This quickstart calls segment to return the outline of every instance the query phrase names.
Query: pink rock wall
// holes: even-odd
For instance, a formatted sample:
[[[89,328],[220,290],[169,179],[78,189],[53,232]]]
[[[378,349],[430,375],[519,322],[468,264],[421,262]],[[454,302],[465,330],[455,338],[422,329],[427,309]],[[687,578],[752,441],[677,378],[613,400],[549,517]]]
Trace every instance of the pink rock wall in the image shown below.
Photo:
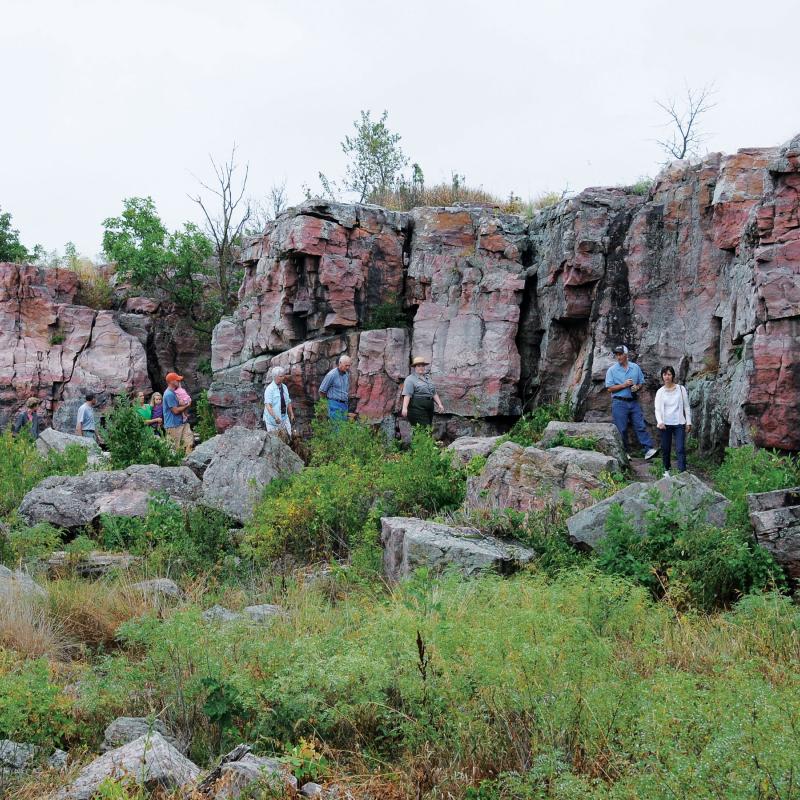
[[[271,363],[289,366],[294,397],[304,417],[310,413],[321,377],[344,351],[353,357],[352,401],[363,415],[392,427],[399,404],[399,385],[413,355],[425,355],[447,412],[437,423],[445,432],[502,429],[527,405],[570,394],[579,414],[589,419],[608,419],[610,400],[602,385],[613,345],[625,342],[648,375],[643,404],[649,417],[661,367],[670,363],[690,389],[700,443],[706,448],[749,442],[796,451],[800,446],[800,135],[783,147],[741,150],[732,156],[713,154],[698,163],[677,162],[660,174],[645,197],[621,188],[589,189],[527,219],[486,208],[423,208],[404,214],[367,206],[310,202],[288,212],[247,245],[242,256],[246,272],[236,313],[215,328],[212,345],[215,379],[209,394],[222,428],[236,421],[257,424],[261,393]],[[364,331],[373,308],[399,298],[413,323],[410,330]]]

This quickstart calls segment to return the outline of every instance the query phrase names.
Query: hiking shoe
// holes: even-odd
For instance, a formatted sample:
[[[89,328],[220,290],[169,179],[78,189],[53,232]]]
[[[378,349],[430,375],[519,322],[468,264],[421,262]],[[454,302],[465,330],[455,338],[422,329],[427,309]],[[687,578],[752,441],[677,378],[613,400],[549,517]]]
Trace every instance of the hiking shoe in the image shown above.
[[[647,460],[651,459],[658,451],[658,449],[656,448],[651,448],[646,451],[646,452],[643,459]]]

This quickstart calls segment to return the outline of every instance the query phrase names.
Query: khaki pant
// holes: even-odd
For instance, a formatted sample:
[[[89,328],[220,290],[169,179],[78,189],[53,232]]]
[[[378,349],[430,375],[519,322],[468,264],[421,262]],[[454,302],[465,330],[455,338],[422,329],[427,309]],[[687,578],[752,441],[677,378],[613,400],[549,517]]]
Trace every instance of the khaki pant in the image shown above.
[[[184,423],[176,427],[166,428],[166,434],[176,449],[182,449],[184,453],[188,454],[193,450],[194,438],[189,423]]]

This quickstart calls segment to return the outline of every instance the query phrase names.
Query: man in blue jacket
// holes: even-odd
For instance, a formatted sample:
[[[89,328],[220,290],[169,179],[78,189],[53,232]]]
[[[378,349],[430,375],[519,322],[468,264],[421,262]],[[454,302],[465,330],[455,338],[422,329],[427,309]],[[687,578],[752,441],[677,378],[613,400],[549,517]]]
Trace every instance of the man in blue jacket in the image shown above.
[[[628,348],[622,344],[613,349],[617,362],[609,368],[606,375],[605,386],[612,396],[612,417],[627,450],[626,434],[629,423],[632,424],[638,439],[645,452],[645,459],[650,459],[658,452],[646,428],[642,411],[636,394],[642,387],[645,381],[643,372],[638,365],[628,360]]]

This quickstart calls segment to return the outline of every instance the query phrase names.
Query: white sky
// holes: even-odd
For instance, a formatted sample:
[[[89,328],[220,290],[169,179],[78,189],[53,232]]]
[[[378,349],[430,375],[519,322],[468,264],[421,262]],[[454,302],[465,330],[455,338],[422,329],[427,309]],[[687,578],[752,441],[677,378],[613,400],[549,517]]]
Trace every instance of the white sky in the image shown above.
[[[123,197],[151,195],[168,227],[200,218],[186,194],[198,188],[192,173],[208,178],[208,153],[224,157],[235,140],[242,160],[250,161],[250,194],[258,196],[285,178],[292,202],[300,199],[302,183],[317,187],[319,169],[336,178],[345,170],[340,142],[362,109],[389,110],[389,126],[401,134],[405,153],[422,165],[428,184],[447,178],[455,169],[471,183],[505,196],[511,190],[525,198],[547,190],[625,183],[656,173],[662,157],[655,143],[663,116],[653,101],[714,81],[717,106],[705,117],[709,151],[775,145],[800,132],[800,85],[793,34],[800,16],[798,0],[543,1],[409,0],[261,0],[0,0],[0,71],[4,112],[0,127],[0,208],[10,212],[25,244],[61,249],[69,239],[91,257],[100,250],[103,219],[121,212]]]

